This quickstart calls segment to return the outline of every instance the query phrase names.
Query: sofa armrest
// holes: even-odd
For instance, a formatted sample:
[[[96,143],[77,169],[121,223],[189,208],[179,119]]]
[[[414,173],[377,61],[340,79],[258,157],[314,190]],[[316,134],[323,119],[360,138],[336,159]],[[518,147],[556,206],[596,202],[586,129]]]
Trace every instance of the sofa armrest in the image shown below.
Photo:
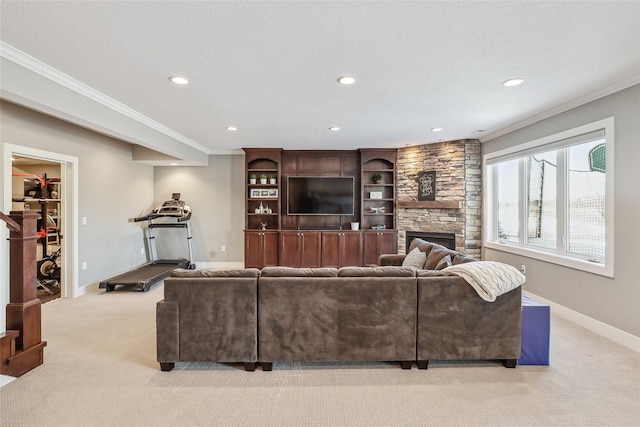
[[[170,363],[179,361],[179,310],[178,305],[174,302],[169,302],[162,300],[156,304],[156,322],[157,344],[157,361],[161,363]]]
[[[402,264],[406,255],[402,254],[383,254],[379,256],[378,265],[383,266],[402,266]]]

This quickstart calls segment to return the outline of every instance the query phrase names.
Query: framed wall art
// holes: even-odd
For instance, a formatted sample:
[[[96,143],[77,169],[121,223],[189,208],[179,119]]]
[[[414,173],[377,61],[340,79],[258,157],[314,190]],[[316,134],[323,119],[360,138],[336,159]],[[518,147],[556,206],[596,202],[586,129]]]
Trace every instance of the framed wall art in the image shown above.
[[[436,185],[436,171],[424,171],[418,173],[418,201],[435,201]]]

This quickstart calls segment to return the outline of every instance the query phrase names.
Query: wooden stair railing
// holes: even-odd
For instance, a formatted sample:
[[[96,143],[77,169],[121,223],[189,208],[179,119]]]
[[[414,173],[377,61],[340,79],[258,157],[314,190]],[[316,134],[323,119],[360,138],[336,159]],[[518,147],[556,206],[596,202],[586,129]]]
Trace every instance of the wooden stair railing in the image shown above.
[[[37,237],[36,233],[38,213],[34,211],[11,211],[9,217],[0,211],[0,219],[5,221],[10,231],[10,294],[9,303],[6,307],[6,332],[0,334],[0,374],[18,377],[42,364],[44,360],[44,348],[47,343],[41,340],[41,303],[37,296],[37,270],[36,249]]]

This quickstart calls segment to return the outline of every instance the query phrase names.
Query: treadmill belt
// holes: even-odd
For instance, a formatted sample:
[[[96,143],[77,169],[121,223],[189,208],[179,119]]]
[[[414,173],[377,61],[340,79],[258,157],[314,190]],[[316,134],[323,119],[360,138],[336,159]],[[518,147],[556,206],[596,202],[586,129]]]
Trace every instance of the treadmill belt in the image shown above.
[[[159,281],[164,279],[170,275],[172,270],[179,268],[185,268],[189,265],[189,261],[185,259],[179,259],[177,260],[160,260],[142,265],[135,269],[111,278],[100,283],[99,288],[106,288],[108,292],[113,290],[116,285],[135,285],[139,287],[144,291],[148,290],[150,286]]]
[[[116,280],[111,280],[115,284],[136,284],[139,282],[145,282],[159,275],[169,272],[177,267],[175,264],[150,264],[135,269],[123,275]]]

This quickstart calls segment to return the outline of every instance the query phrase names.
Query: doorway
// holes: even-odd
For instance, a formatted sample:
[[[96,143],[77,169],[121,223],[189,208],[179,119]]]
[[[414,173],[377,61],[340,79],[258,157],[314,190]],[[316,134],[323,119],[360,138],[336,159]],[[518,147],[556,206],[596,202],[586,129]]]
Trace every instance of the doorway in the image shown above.
[[[51,257],[55,251],[60,250],[54,262],[39,262],[38,266],[43,268],[44,275],[57,277],[59,272],[58,293],[53,282],[46,282],[51,286],[49,290],[56,294],[56,298],[72,298],[77,296],[77,281],[78,277],[77,266],[77,206],[78,158],[37,149],[4,143],[3,148],[3,191],[3,211],[17,210],[13,200],[14,188],[14,164],[17,160],[16,168],[41,168],[26,170],[42,178],[43,172],[47,174],[47,178],[53,178],[51,171],[59,171],[58,184],[53,181],[46,189],[48,198],[59,199],[59,205],[47,206],[47,214],[53,218],[45,217],[44,222],[38,222],[45,227],[56,227],[48,230],[52,233],[39,239],[38,260],[43,261],[46,244],[46,255]],[[1,278],[3,283],[8,283],[8,269],[3,269]],[[1,302],[8,301],[8,288],[0,296]],[[8,245],[2,244],[1,253],[8,254]],[[34,207],[42,212],[39,201]],[[30,165],[20,165],[21,161]],[[55,216],[51,214],[55,208]],[[7,255],[4,259],[9,260]]]

